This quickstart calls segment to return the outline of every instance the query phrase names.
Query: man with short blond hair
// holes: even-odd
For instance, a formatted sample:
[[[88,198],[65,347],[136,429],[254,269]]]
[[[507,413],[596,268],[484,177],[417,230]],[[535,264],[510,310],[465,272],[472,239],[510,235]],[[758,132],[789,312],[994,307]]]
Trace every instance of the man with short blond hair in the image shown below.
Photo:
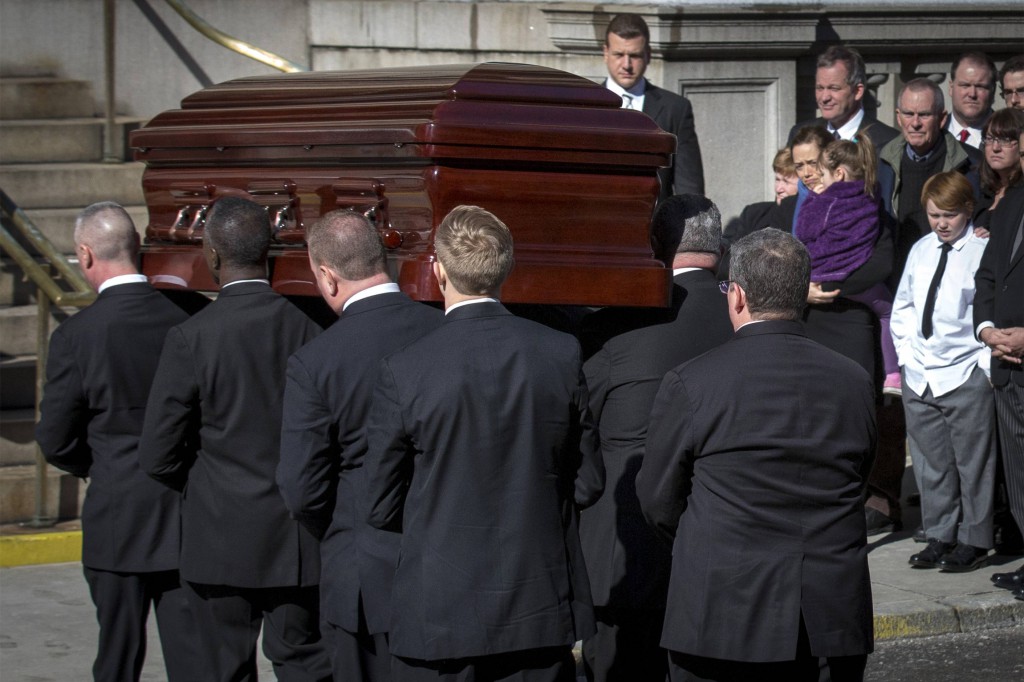
[[[386,253],[378,230],[362,215],[345,209],[325,214],[306,230],[309,260],[321,297],[340,318],[325,332],[290,356],[287,366],[278,483],[285,502],[292,515],[321,540],[321,610],[333,642],[334,679],[355,679],[371,682],[390,680],[388,637],[392,578],[398,561],[399,535],[367,526],[361,494],[365,487],[366,421],[381,359],[441,325],[441,311],[409,299],[388,276]]]
[[[367,492],[370,525],[401,533],[401,560],[395,573],[389,639],[394,680],[518,679],[523,680],[574,680],[573,643],[594,633],[594,619],[577,528],[577,506],[589,506],[600,494],[604,476],[590,422],[579,343],[572,337],[510,314],[497,299],[514,262],[512,233],[496,216],[477,206],[455,207],[436,228],[434,273],[445,302],[445,319],[440,328],[382,360],[368,423]]]

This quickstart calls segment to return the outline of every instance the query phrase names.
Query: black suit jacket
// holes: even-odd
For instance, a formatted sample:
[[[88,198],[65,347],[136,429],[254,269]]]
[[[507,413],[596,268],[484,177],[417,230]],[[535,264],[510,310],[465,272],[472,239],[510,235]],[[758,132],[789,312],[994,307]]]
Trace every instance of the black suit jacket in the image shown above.
[[[901,134],[899,130],[883,123],[865,113],[865,115],[857,132],[858,136],[864,136],[870,139],[877,151]],[[799,129],[806,126],[816,126],[827,127],[828,123],[824,118],[820,118],[799,122],[791,128],[787,140],[787,146],[791,146],[793,138]]]
[[[1024,186],[1008,189],[997,210],[991,214],[990,238],[975,276],[974,322],[975,328],[984,321],[992,322],[997,328],[1024,327],[1024,245],[1020,246],[1011,259],[1011,252],[1019,224],[1024,213]],[[1024,386],[1024,373],[1021,366],[993,359],[990,377],[994,386],[1003,386],[1012,380],[1015,384]]]
[[[659,201],[675,194],[704,194],[705,188],[701,153],[695,127],[692,106],[688,99],[669,91],[653,85],[647,80],[645,88],[643,112],[652,118],[662,129],[675,135],[677,139],[677,146],[672,168],[659,169],[661,188]]]
[[[48,462],[75,475],[90,478],[82,511],[83,544],[82,563],[90,568],[123,572],[151,572],[177,569],[178,565],[180,495],[150,480],[139,466],[139,440],[146,401],[168,329],[186,320],[188,316],[146,282],[116,285],[103,291],[94,303],[57,327],[50,340],[44,393],[35,437]]]
[[[353,302],[327,331],[296,352],[288,361],[281,442],[281,457],[276,477],[288,510],[321,540],[321,600],[323,615],[328,621],[351,632],[386,633],[389,624],[391,587],[398,554],[399,534],[378,530],[366,525],[364,463],[367,445],[365,425],[381,359],[441,325],[441,311],[413,301],[402,293],[384,293]]]
[[[488,302],[468,305],[449,312],[441,328],[383,360],[369,420],[368,484],[369,522],[379,528],[402,529],[401,554],[394,580],[390,646],[393,655],[429,660],[471,657],[552,646],[567,646],[594,633],[590,592],[579,543],[576,504],[591,504],[600,494],[604,478],[590,424],[579,346],[575,338],[512,315],[500,304]]]
[[[584,322],[585,375],[590,393],[590,408],[600,436],[601,451],[607,476],[605,491],[596,504],[581,513],[580,533],[595,605],[629,609],[664,609],[671,557],[667,547],[644,522],[635,493],[635,478],[643,460],[649,414],[662,379],[668,370],[728,340],[733,335],[725,296],[720,292],[713,272],[698,269],[675,276],[671,304],[667,309],[635,308],[607,308],[590,315]]]
[[[675,545],[662,644],[670,650],[719,659],[753,662],[781,661],[795,658],[802,613],[813,656],[847,656],[871,652],[873,627],[862,496],[875,445],[875,412],[871,377],[853,362],[806,338],[799,322],[773,321],[745,325],[726,343],[666,374],[652,410],[645,458],[636,482],[640,505],[650,524]]]
[[[317,540],[289,516],[275,482],[287,357],[317,335],[319,328],[297,308],[264,283],[240,283],[222,289],[216,301],[184,323],[169,331],[149,399],[142,439],[142,465],[149,475],[172,487],[185,487],[182,509],[181,575],[190,582],[250,588],[316,585],[319,579],[319,550]]]

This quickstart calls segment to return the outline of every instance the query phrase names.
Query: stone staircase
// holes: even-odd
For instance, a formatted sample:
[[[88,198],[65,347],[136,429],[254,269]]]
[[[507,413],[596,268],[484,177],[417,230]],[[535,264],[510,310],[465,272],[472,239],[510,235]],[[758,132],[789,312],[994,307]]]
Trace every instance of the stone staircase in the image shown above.
[[[72,256],[74,218],[81,209],[95,201],[112,200],[126,206],[141,232],[148,221],[141,185],[142,165],[134,162],[102,163],[104,120],[96,116],[96,104],[91,83],[51,77],[0,77],[0,186],[59,250]],[[28,521],[34,516],[35,466],[34,418],[36,361],[37,312],[35,288],[14,262],[0,257],[0,525]],[[49,467],[45,513],[50,519],[78,517],[84,483]],[[118,117],[113,147],[119,159],[128,159],[127,133],[141,123],[140,119]],[[71,309],[53,309],[50,329],[75,311]]]

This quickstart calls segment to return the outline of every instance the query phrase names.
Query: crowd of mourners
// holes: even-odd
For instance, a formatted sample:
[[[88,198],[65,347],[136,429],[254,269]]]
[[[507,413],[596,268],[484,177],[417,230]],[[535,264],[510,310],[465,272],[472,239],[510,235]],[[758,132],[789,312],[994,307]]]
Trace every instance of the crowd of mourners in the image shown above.
[[[678,137],[675,162],[660,173],[662,193],[650,227],[653,252],[673,273],[668,307],[587,309],[568,334],[513,313],[501,303],[501,290],[515,263],[514,237],[499,217],[479,206],[455,206],[436,228],[432,269],[444,309],[413,301],[392,281],[379,230],[359,212],[333,210],[305,228],[310,266],[319,294],[337,318],[325,330],[271,287],[267,275],[271,228],[264,207],[239,196],[221,197],[207,211],[202,255],[219,291],[214,300],[161,294],[138,269],[139,237],[127,211],[110,201],[91,205],[75,221],[76,258],[98,300],[59,326],[52,336],[37,439],[48,462],[90,481],[83,511],[83,567],[100,625],[95,680],[139,680],[150,608],[155,610],[169,681],[255,681],[258,639],[279,680],[572,681],[580,668],[589,680],[861,680],[874,641],[867,536],[902,530],[901,487],[908,449],[922,511],[911,567],[957,573],[978,570],[997,552],[1020,553],[1024,500],[1024,54],[997,65],[981,52],[964,53],[951,64],[947,93],[928,78],[909,79],[898,91],[894,129],[868,113],[865,62],[854,49],[833,45],[816,61],[815,94],[821,118],[796,125],[773,160],[774,200],[749,206],[728,226],[704,191],[699,145],[689,102],[646,81],[650,35],[642,17],[626,13],[611,20],[603,46],[608,88]],[[1024,567],[991,579],[1024,600]]]

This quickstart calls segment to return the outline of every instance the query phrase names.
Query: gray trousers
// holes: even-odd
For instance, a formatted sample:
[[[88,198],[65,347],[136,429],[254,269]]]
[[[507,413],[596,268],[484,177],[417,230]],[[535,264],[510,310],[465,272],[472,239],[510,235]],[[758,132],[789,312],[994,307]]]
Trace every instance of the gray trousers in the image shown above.
[[[928,387],[922,395],[918,395],[903,382],[903,402],[906,415],[908,442],[916,482],[921,495],[922,524],[928,538],[950,543],[957,542],[988,550],[993,544],[993,507],[996,452],[993,390],[982,370],[976,368],[966,382],[955,390],[936,398]]]

